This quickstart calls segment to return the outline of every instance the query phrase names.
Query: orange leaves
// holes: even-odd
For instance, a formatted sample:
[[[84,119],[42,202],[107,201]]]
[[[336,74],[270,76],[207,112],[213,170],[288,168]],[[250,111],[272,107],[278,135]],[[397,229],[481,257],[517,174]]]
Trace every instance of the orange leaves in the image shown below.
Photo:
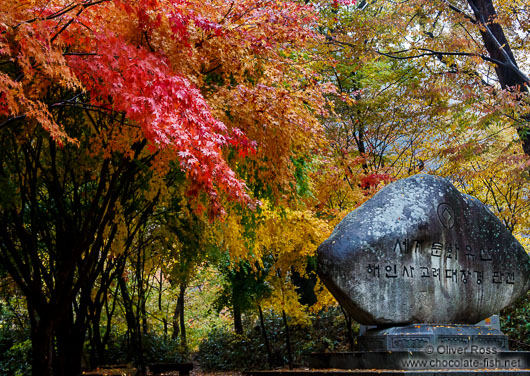
[[[238,128],[257,144],[255,155],[243,142],[239,142],[247,151],[240,148],[237,163],[245,164],[241,158],[251,153],[252,172],[248,174],[251,184],[268,184],[272,186],[286,188],[293,179],[290,169],[290,159],[293,154],[308,152],[315,143],[318,126],[315,115],[323,110],[323,102],[317,81],[301,84],[305,76],[310,76],[307,59],[296,55],[294,51],[301,50],[306,42],[315,36],[310,28],[315,20],[315,14],[310,7],[291,1],[246,0],[229,2],[218,0],[189,0],[184,6],[179,2],[179,18],[168,19],[160,28],[159,33],[152,33],[151,45],[160,45],[172,66],[176,67],[201,89],[214,114],[230,129]],[[177,39],[171,44],[162,44],[161,35],[166,35],[166,27],[172,30],[180,27],[177,38],[174,30],[170,37]],[[186,45],[180,40],[184,30],[189,39]],[[278,197],[278,189],[273,193]]]
[[[14,65],[15,69],[0,71],[0,115],[7,123],[15,118],[25,118],[28,126],[35,123],[47,130],[54,139],[74,142],[54,120],[49,107],[44,103],[43,98],[48,96],[52,85],[57,85],[63,89],[73,90],[81,88],[79,82],[68,66],[61,52],[53,48],[50,42],[51,31],[47,25],[40,29],[37,24],[22,24],[12,27],[6,26],[17,22],[6,14],[0,15],[0,24],[5,25],[5,30],[0,36],[0,55],[5,65]],[[30,127],[27,131],[31,131]]]
[[[263,53],[272,49],[284,47],[286,43],[298,43],[302,42],[309,37],[313,36],[308,27],[315,23],[316,19],[310,7],[301,5],[291,1],[282,1],[261,0],[257,1],[241,1],[236,3],[231,15],[228,16],[227,22],[234,22],[236,25],[229,30],[237,35],[256,53]]]
[[[317,20],[312,8],[293,1],[247,0],[227,2],[223,0],[191,0],[79,1],[66,4],[60,0],[23,4],[17,7],[14,0],[10,0],[1,5],[0,24],[0,55],[7,65],[0,65],[0,123],[18,116],[33,120],[49,131],[53,138],[72,141],[61,126],[54,121],[55,110],[66,106],[106,114],[114,127],[140,127],[145,138],[150,142],[151,150],[171,150],[190,180],[190,193],[196,197],[205,192],[210,200],[213,212],[221,212],[219,195],[223,194],[242,203],[250,202],[244,182],[237,178],[225,159],[225,150],[234,148],[238,156],[236,163],[249,156],[265,165],[260,171],[272,171],[271,178],[282,182],[285,187],[292,176],[288,170],[292,154],[305,153],[311,149],[318,127],[315,116],[323,107],[316,81],[301,87],[299,78],[306,76],[303,59],[296,56],[293,51],[315,36],[309,27]],[[114,148],[121,151],[138,134],[118,131],[107,142],[94,142],[108,153]],[[116,122],[116,114],[124,114],[126,119]],[[123,143],[115,137],[125,137]]]

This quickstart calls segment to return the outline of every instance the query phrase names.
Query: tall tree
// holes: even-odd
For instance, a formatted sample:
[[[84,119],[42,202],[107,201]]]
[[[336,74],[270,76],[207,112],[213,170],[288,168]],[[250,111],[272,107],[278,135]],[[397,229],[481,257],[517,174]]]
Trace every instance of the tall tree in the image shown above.
[[[525,154],[530,156],[530,141],[528,137],[528,102],[527,98],[529,78],[517,61],[524,61],[528,47],[523,36],[529,29],[525,16],[528,5],[526,1],[518,2],[486,0],[442,0],[432,1],[416,0],[399,3],[380,1],[362,2],[356,10],[357,14],[374,11],[382,26],[368,27],[362,37],[366,42],[367,52],[380,54],[398,60],[416,60],[432,74],[432,80],[441,77],[460,87],[462,96],[471,95],[487,95],[495,97],[497,102],[493,110],[502,112],[517,130]],[[329,35],[334,44],[345,46],[351,43]],[[492,112],[492,107],[479,109],[485,113]],[[381,35],[374,34],[374,30],[379,30]],[[482,93],[478,92],[477,88],[482,88]]]
[[[267,178],[267,163],[277,168],[278,182],[286,186],[291,175],[289,155],[293,149],[305,150],[315,137],[317,125],[314,115],[320,100],[314,84],[297,84],[305,70],[290,62],[304,62],[294,55],[294,50],[312,35],[308,27],[314,18],[310,8],[291,1],[171,1],[167,0],[109,1],[8,1],[0,3],[0,130],[1,134],[0,185],[5,194],[0,204],[0,259],[26,296],[32,324],[33,372],[40,375],[71,375],[79,372],[81,350],[87,325],[86,307],[92,304],[92,289],[102,270],[133,244],[137,229],[146,222],[155,205],[165,193],[165,174],[176,166],[186,172],[188,193],[198,210],[202,201],[212,217],[223,213],[222,203],[226,198],[246,206],[251,200],[243,182],[228,165],[244,166],[244,157],[255,150],[254,165],[240,169],[241,176]],[[237,128],[238,123],[257,142],[252,142]],[[266,114],[263,104],[275,103],[272,112]]]

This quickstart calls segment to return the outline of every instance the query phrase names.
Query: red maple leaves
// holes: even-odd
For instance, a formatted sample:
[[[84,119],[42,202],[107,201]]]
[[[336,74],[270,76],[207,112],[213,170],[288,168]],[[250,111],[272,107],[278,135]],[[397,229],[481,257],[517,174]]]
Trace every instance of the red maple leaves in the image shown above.
[[[123,112],[129,120],[141,127],[145,136],[151,143],[152,148],[173,148],[181,166],[187,172],[192,184],[191,191],[195,194],[202,190],[208,194],[215,206],[219,188],[227,193],[231,198],[247,203],[250,199],[245,191],[245,184],[237,178],[224,159],[221,150],[227,146],[242,147],[241,153],[247,153],[252,145],[239,130],[229,132],[226,126],[212,116],[210,109],[200,92],[189,80],[173,72],[164,56],[147,51],[145,48],[132,46],[116,35],[99,34],[94,37],[94,56],[68,56],[70,65],[90,95],[92,104],[110,111]]]
[[[387,184],[395,180],[391,175],[384,173],[370,173],[361,179],[360,183],[360,187],[363,189],[368,189],[376,187],[381,183],[383,182],[383,183]]]
[[[356,0],[332,0],[332,4],[334,8],[338,8],[341,5],[354,5],[356,4]]]
[[[257,56],[273,49],[281,49],[304,35],[310,36],[308,25],[316,20],[308,7],[291,1],[282,2],[265,0],[235,2],[224,10],[224,17],[219,17],[218,8],[227,5],[215,0],[139,0],[133,1],[115,0],[111,1],[77,1],[66,5],[58,1],[51,1],[39,8],[28,4],[1,18],[0,55],[23,70],[23,79],[18,81],[13,77],[0,72],[0,122],[20,116],[30,117],[46,129],[58,142],[72,141],[62,127],[54,122],[52,109],[71,100],[72,92],[76,99],[82,94],[92,108],[112,114],[123,113],[127,124],[115,123],[116,127],[133,125],[139,127],[150,144],[151,149],[171,150],[190,180],[190,193],[196,196],[205,191],[209,197],[215,212],[220,210],[219,194],[224,191],[230,199],[249,204],[250,200],[244,182],[237,177],[224,158],[223,153],[228,148],[234,149],[243,157],[255,151],[255,143],[233,124],[229,128],[213,116],[207,101],[195,84],[202,81],[193,75],[198,69],[178,66],[168,45],[174,44],[178,48],[188,48],[191,57],[198,41],[210,38],[229,38],[248,47]],[[42,99],[52,87],[67,89],[69,97],[61,98],[55,103]],[[157,39],[153,45],[149,38]]]

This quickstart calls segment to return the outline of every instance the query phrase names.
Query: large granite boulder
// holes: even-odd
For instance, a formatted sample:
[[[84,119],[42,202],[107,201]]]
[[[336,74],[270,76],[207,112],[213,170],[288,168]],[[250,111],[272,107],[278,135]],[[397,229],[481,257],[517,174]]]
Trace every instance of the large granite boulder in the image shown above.
[[[348,214],[337,226],[332,234],[318,249],[318,274],[330,291],[356,321],[365,325],[421,323],[433,323],[474,324],[506,307],[530,288],[530,258],[520,244],[493,213],[476,198],[462,194],[446,179],[429,175],[418,175],[391,183],[356,210]]]

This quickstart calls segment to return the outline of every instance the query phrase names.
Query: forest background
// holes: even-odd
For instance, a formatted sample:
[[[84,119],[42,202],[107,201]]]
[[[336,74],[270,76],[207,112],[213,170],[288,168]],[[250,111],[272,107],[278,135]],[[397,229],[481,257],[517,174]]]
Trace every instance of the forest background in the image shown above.
[[[269,0],[38,0],[26,1],[4,0],[0,4],[0,373],[8,375],[72,375],[103,364],[132,362],[142,369],[150,362],[195,360],[204,370],[294,366],[309,352],[352,348],[355,343],[356,326],[318,281],[315,271],[315,250],[341,219],[391,181],[422,172],[448,177],[459,189],[484,201],[525,246],[529,247],[529,159],[528,44],[530,4],[525,1],[457,0],[424,1],[342,0],[273,1]],[[503,327],[518,348],[528,346],[528,299],[523,300],[502,315]]]

